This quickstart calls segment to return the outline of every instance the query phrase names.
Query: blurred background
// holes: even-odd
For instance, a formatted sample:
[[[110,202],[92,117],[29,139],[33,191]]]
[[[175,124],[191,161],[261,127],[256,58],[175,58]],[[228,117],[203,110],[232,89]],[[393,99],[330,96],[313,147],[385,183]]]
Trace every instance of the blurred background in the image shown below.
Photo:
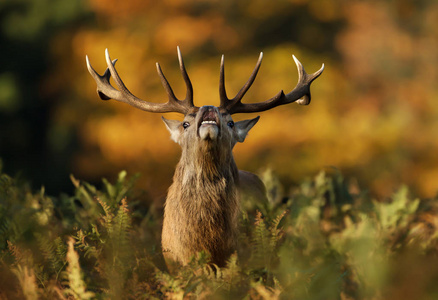
[[[137,185],[155,199],[164,197],[180,154],[179,147],[171,141],[159,114],[147,113],[115,101],[104,102],[97,97],[95,83],[86,70],[85,55],[89,56],[92,65],[101,75],[106,68],[104,50],[108,48],[113,59],[118,58],[117,69],[128,88],[141,99],[163,103],[167,98],[155,70],[155,61],[160,63],[177,96],[185,96],[185,87],[177,63],[176,46],[180,46],[194,87],[195,105],[219,105],[218,85],[220,56],[225,53],[226,85],[229,96],[237,93],[252,71],[260,52],[264,51],[264,60],[257,79],[243,101],[252,102],[266,100],[283,89],[288,93],[297,83],[297,71],[291,55],[295,54],[309,73],[317,70],[325,62],[325,72],[312,86],[312,102],[308,107],[292,104],[261,113],[261,119],[244,143],[235,146],[235,157],[239,168],[259,173],[271,168],[284,184],[295,184],[325,168],[337,167],[346,177],[356,178],[360,187],[381,198],[388,196],[402,184],[407,184],[415,194],[424,197],[436,196],[438,184],[438,2],[431,0],[368,1],[318,0],[241,1],[217,0],[167,0],[163,1],[133,0],[118,1],[114,0],[1,0],[0,5],[0,155],[6,173],[30,179],[35,189],[44,184],[48,193],[53,195],[74,190],[68,175],[91,182],[100,182],[102,177],[113,179],[120,170],[142,174]],[[236,119],[251,118],[255,115],[236,115]],[[181,118],[169,113],[166,118]]]

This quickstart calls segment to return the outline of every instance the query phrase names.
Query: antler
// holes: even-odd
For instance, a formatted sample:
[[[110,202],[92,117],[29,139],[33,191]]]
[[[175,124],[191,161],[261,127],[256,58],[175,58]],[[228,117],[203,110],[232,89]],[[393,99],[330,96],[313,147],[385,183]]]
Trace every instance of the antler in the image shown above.
[[[248,80],[234,98],[230,99],[227,96],[225,88],[224,71],[224,56],[222,56],[220,71],[220,81],[219,85],[220,101],[220,107],[226,109],[230,114],[241,113],[248,113],[265,111],[280,105],[296,102],[302,105],[308,105],[311,99],[310,90],[310,86],[313,81],[320,76],[324,69],[324,63],[318,71],[310,75],[306,73],[302,65],[297,58],[293,54],[292,56],[297,66],[299,78],[296,86],[290,93],[286,94],[282,90],[275,96],[265,101],[257,103],[242,103],[241,100],[252,84],[256,77],[262,61],[263,53],[261,52],[256,65]]]
[[[174,93],[162,71],[160,66],[157,62],[157,71],[160,77],[162,84],[166,91],[169,99],[167,103],[155,103],[142,100],[133,95],[126,87],[115,68],[116,59],[111,61],[107,48],[105,51],[105,55],[108,68],[102,76],[97,73],[91,65],[87,55],[86,60],[88,70],[96,82],[98,95],[103,100],[113,99],[118,101],[127,103],[135,107],[145,111],[159,113],[176,112],[186,115],[190,109],[195,107],[193,101],[193,90],[191,82],[185,68],[181,53],[179,47],[177,49],[180,68],[187,88],[186,97],[184,100],[179,100],[174,94]],[[110,77],[112,76],[118,89],[114,88],[110,83]]]

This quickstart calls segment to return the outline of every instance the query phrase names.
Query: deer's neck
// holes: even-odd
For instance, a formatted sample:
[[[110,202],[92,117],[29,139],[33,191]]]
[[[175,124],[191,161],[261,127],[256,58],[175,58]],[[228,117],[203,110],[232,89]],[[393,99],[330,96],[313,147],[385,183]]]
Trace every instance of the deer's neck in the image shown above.
[[[208,145],[204,147],[197,147],[195,153],[191,152],[183,151],[181,159],[177,166],[174,178],[174,185],[180,189],[182,198],[188,197],[187,201],[207,201],[211,203],[211,201],[219,202],[236,201],[229,198],[235,198],[236,192],[236,187],[238,179],[238,170],[231,151],[224,151],[218,147],[213,147]]]
[[[163,229],[163,247],[171,252],[178,253],[173,258],[187,264],[191,255],[200,251],[206,251],[211,254],[212,261],[222,266],[225,264],[225,260],[234,249],[238,234],[238,216],[239,210],[237,190],[238,171],[231,153],[222,153],[207,151],[194,152],[189,155],[183,151],[182,157],[176,168],[173,183],[169,189],[165,207]]]

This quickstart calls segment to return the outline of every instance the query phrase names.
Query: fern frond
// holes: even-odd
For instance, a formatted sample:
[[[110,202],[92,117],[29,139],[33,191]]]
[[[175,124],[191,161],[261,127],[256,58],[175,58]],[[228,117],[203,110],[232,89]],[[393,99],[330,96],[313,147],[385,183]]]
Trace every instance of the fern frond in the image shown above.
[[[76,236],[73,237],[76,241],[77,248],[80,249],[85,252],[84,255],[85,258],[92,257],[98,258],[100,251],[98,251],[96,247],[91,245],[87,243],[85,239],[88,236],[81,230],[79,230],[76,235]],[[99,239],[100,235],[98,235]]]
[[[96,201],[100,204],[104,211],[105,215],[106,218],[110,220],[107,221],[111,221],[114,216],[112,212],[111,213],[111,208],[108,204],[103,201],[102,201],[100,197],[95,197]]]
[[[226,268],[222,269],[222,277],[224,281],[228,286],[228,291],[230,291],[232,286],[242,279],[241,276],[242,276],[240,266],[239,268],[238,262],[238,258],[237,253],[233,253],[227,261]]]
[[[260,211],[257,211],[254,224],[255,226],[253,233],[253,239],[252,237],[253,245],[253,262],[259,267],[267,267],[269,264],[271,250],[270,248],[269,233],[262,215]]]
[[[51,269],[57,273],[62,269],[65,265],[64,259],[66,251],[60,248],[59,247],[59,243],[63,244],[62,243],[61,237],[57,237],[53,242],[48,235],[43,235],[35,232],[35,236],[38,244],[39,249],[46,261],[48,261]]]
[[[117,207],[126,196],[133,187],[139,176],[139,174],[134,175],[129,179],[127,179],[127,171],[121,171],[118,175],[117,182],[113,185],[109,183],[106,179],[102,179],[107,193],[107,197],[109,202],[112,207]]]
[[[107,234],[105,238],[108,243],[105,246],[104,250],[106,254],[106,258],[99,260],[100,267],[104,270],[105,276],[108,282],[109,287],[108,296],[115,298],[120,298],[123,294],[126,280],[131,269],[131,265],[134,261],[133,252],[131,245],[131,215],[125,198],[121,203],[116,213],[110,222],[105,223],[105,229]]]
[[[254,283],[253,282],[252,287],[255,291],[260,297],[254,297],[254,298],[266,300],[273,300],[280,299],[281,290],[279,289],[269,287],[260,282],[261,281]]]
[[[33,264],[33,256],[30,250],[26,249],[22,249],[10,241],[7,241],[8,248],[8,252],[11,254],[15,261],[14,261],[13,265],[25,265],[32,266]]]
[[[262,215],[259,211],[256,214],[252,238],[252,253],[250,262],[256,274],[262,278],[264,282],[269,282],[269,284],[273,284],[273,271],[278,264],[278,255],[277,251],[279,242],[283,234],[281,229],[279,229],[279,224],[287,212],[285,211],[279,215],[269,224],[264,220]]]
[[[57,237],[54,241],[55,248],[55,252],[58,259],[58,260],[63,261],[66,256],[68,250],[65,244],[62,240],[61,237]]]
[[[26,300],[38,300],[38,286],[36,282],[36,278],[33,269],[27,266],[22,266],[21,264],[11,270],[16,275],[20,285],[23,294]]]
[[[156,273],[156,275],[157,280],[161,283],[161,290],[164,295],[165,295],[165,299],[183,299],[184,295],[184,283],[180,278],[176,277],[173,276],[167,273],[160,271]]]
[[[66,295],[70,295],[75,299],[85,300],[90,299],[95,296],[92,292],[86,290],[86,285],[82,278],[82,274],[79,262],[79,257],[77,253],[74,249],[74,240],[71,238],[68,242],[67,260],[68,264],[66,272],[67,278],[67,283],[69,288],[65,290]]]
[[[22,251],[15,245],[12,242],[8,241],[7,240],[7,244],[9,252],[13,257],[15,261],[15,264],[20,264],[22,261],[24,256],[23,255]]]
[[[109,238],[114,246],[121,250],[126,250],[126,247],[129,247],[130,239],[131,235],[130,230],[131,232],[131,219],[130,212],[126,203],[126,199],[124,199],[118,210],[113,223],[112,230],[109,234]]]
[[[104,226],[105,230],[108,232],[109,236],[113,230],[113,220],[115,216],[111,208],[108,204],[103,201],[102,201],[100,197],[96,197],[97,202],[100,204],[104,211],[105,215],[101,216],[101,218],[100,220]]]
[[[271,250],[275,249],[277,246],[280,239],[282,238],[283,234],[283,230],[278,228],[279,225],[282,220],[287,213],[289,211],[285,210],[273,220],[269,228],[270,236],[271,236],[270,243]]]

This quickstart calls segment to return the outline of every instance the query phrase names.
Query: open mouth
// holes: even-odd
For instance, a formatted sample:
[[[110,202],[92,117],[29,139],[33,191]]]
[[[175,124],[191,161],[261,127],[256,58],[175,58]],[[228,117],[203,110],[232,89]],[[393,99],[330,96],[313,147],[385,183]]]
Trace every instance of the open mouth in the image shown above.
[[[213,111],[205,111],[200,121],[200,126],[218,126],[219,121],[218,118],[217,112]]]
[[[217,125],[217,122],[213,120],[210,120],[206,121],[202,121],[201,125]]]
[[[216,141],[220,134],[220,124],[219,115],[217,109],[213,107],[203,107],[201,112],[202,114],[198,122],[198,134],[202,141]]]

